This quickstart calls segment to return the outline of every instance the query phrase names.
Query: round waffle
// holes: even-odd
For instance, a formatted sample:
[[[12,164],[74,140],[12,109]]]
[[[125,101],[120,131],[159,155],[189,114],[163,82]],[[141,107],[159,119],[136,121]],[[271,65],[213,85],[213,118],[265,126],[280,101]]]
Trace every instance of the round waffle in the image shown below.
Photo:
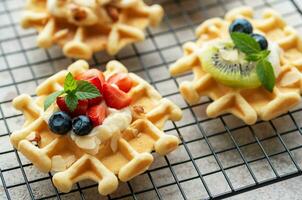
[[[247,124],[254,124],[258,118],[264,120],[269,120],[287,111],[299,103],[300,99],[301,87],[302,47],[302,41],[297,32],[283,21],[279,14],[273,10],[265,10],[260,20],[253,17],[253,10],[249,7],[241,7],[231,10],[226,14],[224,19],[220,18],[213,18],[205,21],[196,30],[197,41],[185,43],[183,47],[185,55],[170,66],[170,71],[173,76],[179,75],[189,71],[193,72],[195,78],[191,81],[185,81],[180,84],[180,91],[182,95],[188,103],[193,104],[198,103],[201,96],[209,96],[213,101],[206,109],[208,117],[215,117],[227,113],[233,114],[244,121]],[[231,22],[238,18],[244,18],[250,21],[256,30],[255,31],[264,35],[270,40],[278,43],[282,50],[280,57],[281,65],[281,70],[276,79],[276,84],[271,94],[262,87],[254,89],[237,89],[226,86],[219,83],[208,73],[203,70],[198,54],[205,43],[216,39],[220,39],[229,38],[228,28]]]
[[[111,55],[115,54],[126,45],[144,39],[144,35],[143,31],[148,25],[155,26],[160,22],[163,16],[163,9],[158,5],[147,6],[142,0],[27,0],[26,9],[21,21],[22,28],[35,28],[39,33],[37,40],[38,47],[47,48],[55,44],[59,44],[62,48],[65,55],[69,57],[86,59],[90,59],[93,53],[98,51],[105,50]]]
[[[147,170],[153,161],[153,156],[149,153],[153,150],[161,155],[165,155],[178,147],[179,140],[176,136],[163,134],[162,128],[167,120],[177,121],[182,117],[182,112],[176,105],[169,100],[161,97],[159,93],[150,85],[142,79],[134,74],[128,73],[133,82],[133,86],[127,94],[133,99],[130,107],[132,115],[132,120],[130,126],[121,131],[114,129],[114,124],[111,125],[111,131],[101,133],[102,136],[98,151],[92,153],[84,149],[78,147],[72,139],[69,134],[64,136],[55,134],[49,130],[48,125],[45,121],[45,117],[49,115],[48,111],[53,111],[50,107],[45,113],[43,109],[43,104],[45,97],[54,92],[62,89],[65,77],[69,71],[75,76],[89,69],[89,65],[84,61],[80,60],[70,65],[68,69],[59,72],[49,78],[39,85],[36,90],[37,98],[33,99],[28,95],[24,94],[17,97],[13,100],[13,106],[24,114],[25,120],[23,128],[13,133],[10,138],[13,146],[26,156],[37,168],[44,172],[53,171],[59,171],[53,177],[53,183],[61,192],[67,192],[71,190],[73,184],[82,180],[91,179],[99,183],[98,189],[100,194],[105,195],[109,194],[116,190],[118,183],[118,179],[122,181],[127,181]],[[128,71],[120,62],[112,61],[107,64],[104,74],[106,78],[115,73]]]

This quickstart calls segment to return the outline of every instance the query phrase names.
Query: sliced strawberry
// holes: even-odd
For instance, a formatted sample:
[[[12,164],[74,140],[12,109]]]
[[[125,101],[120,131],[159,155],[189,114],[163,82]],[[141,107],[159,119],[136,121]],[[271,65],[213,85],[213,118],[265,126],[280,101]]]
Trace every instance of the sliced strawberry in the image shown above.
[[[98,88],[99,92],[102,93],[102,86],[105,81],[105,78],[102,72],[96,69],[90,69],[76,77],[77,80],[85,80],[89,82]],[[103,98],[101,97],[97,97],[95,98],[87,100],[89,101],[89,106],[97,105],[97,104],[101,103],[101,102]]]
[[[109,77],[108,81],[107,81],[108,83],[117,85],[119,89],[127,93],[127,92],[131,89],[132,85],[133,84],[131,79],[127,73],[116,73]]]
[[[87,112],[87,115],[90,119],[91,120],[94,127],[102,124],[107,115],[108,111],[107,112],[107,107],[103,102],[102,104],[96,105],[92,107],[89,108]]]
[[[79,100],[78,103],[77,108],[72,112],[70,111],[65,102],[64,97],[58,97],[56,100],[56,102],[61,111],[63,111],[67,113],[72,117],[78,116],[81,115],[85,115],[88,108],[88,100]]]
[[[89,107],[100,104],[103,100],[103,97],[101,96],[91,99],[88,99],[89,105]]]
[[[81,74],[76,77],[77,80],[85,80],[96,86],[99,90],[101,93],[102,91],[102,86],[105,81],[105,78],[102,72],[97,69],[90,69]]]
[[[88,79],[85,80],[89,82],[96,87],[101,93],[102,89],[102,83],[98,77],[96,75],[95,77],[91,77]]]
[[[127,94],[121,90],[116,87],[112,86],[111,84],[105,83],[104,82],[103,89],[103,96],[107,106],[117,109],[121,109],[131,104],[131,98],[127,96]]]

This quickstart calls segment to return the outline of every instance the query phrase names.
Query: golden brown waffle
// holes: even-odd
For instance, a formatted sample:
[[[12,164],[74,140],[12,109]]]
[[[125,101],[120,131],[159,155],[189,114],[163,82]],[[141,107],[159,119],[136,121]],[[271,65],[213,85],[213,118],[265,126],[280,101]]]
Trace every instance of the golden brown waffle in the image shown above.
[[[91,179],[99,183],[98,189],[100,194],[104,195],[109,194],[116,190],[118,183],[118,179],[122,181],[127,181],[147,170],[153,160],[153,156],[150,153],[153,149],[162,156],[174,150],[178,146],[179,140],[176,136],[164,134],[162,130],[164,123],[168,120],[179,121],[183,114],[180,109],[173,103],[170,100],[162,98],[159,93],[146,82],[134,74],[129,73],[132,79],[134,84],[131,90],[127,93],[132,99],[131,109],[133,113],[132,122],[130,126],[120,133],[115,134],[103,137],[100,146],[99,150],[96,154],[92,154],[78,147],[71,138],[69,134],[62,136],[50,132],[44,118],[48,113],[43,112],[43,103],[46,96],[55,91],[62,89],[65,77],[69,70],[74,76],[87,70],[89,67],[85,61],[80,60],[69,66],[68,70],[63,70],[52,76],[39,85],[36,91],[38,97],[34,100],[29,96],[24,94],[15,98],[13,102],[13,106],[24,114],[25,118],[25,122],[23,128],[13,133],[10,138],[12,145],[21,152],[39,169],[44,172],[53,170],[58,172],[53,177],[54,184],[60,191],[65,192],[70,191],[73,184],[84,179]],[[112,61],[107,64],[106,68],[105,77],[109,77],[112,73],[128,71],[120,62]],[[116,147],[114,151],[112,145],[112,141],[116,141]]]
[[[47,48],[54,44],[58,44],[63,48],[63,52],[66,56],[75,58],[90,59],[93,53],[98,51],[105,50],[111,55],[115,54],[126,45],[144,39],[144,35],[143,31],[148,25],[155,26],[160,22],[163,16],[163,9],[158,5],[147,6],[142,0],[27,0],[26,9],[20,24],[25,28],[34,27],[39,33],[37,43],[39,47]]]
[[[185,81],[180,84],[180,91],[182,95],[188,103],[193,104],[198,103],[201,96],[209,96],[213,101],[206,109],[208,117],[216,117],[225,113],[231,113],[241,119],[247,124],[254,124],[258,117],[263,120],[269,120],[287,111],[299,103],[301,90],[301,79],[302,61],[302,41],[297,32],[291,27],[286,25],[278,13],[272,10],[265,10],[261,19],[257,19],[253,18],[253,10],[248,7],[241,7],[231,10],[226,14],[224,19],[220,18],[213,18],[205,21],[197,28],[196,33],[198,40],[195,42],[188,42],[183,45],[184,52],[184,56],[170,66],[170,73],[174,76],[182,74],[186,72],[192,71],[195,78],[191,81]],[[228,28],[230,23],[237,18],[245,18],[253,24],[255,31],[265,35],[269,40],[277,42],[282,49],[280,58],[281,62],[281,71],[277,77],[276,84],[272,93],[268,92],[262,87],[254,89],[236,89],[225,86],[219,83],[208,73],[203,70],[198,56],[199,50],[205,42],[211,41],[217,39],[229,38]]]

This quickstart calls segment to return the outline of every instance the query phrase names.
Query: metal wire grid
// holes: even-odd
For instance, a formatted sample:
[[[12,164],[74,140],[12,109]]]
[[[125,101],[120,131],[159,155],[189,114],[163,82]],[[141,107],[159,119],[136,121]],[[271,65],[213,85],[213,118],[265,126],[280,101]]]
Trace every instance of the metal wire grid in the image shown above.
[[[231,115],[225,115],[215,119],[210,119],[205,116],[205,108],[211,101],[205,97],[198,105],[190,106],[183,101],[177,89],[179,81],[192,78],[191,73],[175,78],[170,77],[167,66],[176,60],[181,54],[181,45],[187,41],[194,40],[194,31],[196,26],[206,19],[213,16],[223,16],[227,9],[240,5],[251,4],[258,12],[267,7],[273,7],[283,14],[286,20],[301,32],[302,22],[301,2],[290,0],[251,1],[237,0],[185,0],[181,1],[165,0],[160,2],[166,10],[164,21],[158,29],[147,29],[147,37],[145,41],[128,47],[115,57],[127,66],[132,71],[143,77],[148,81],[166,97],[172,100],[180,106],[184,113],[184,119],[180,122],[168,124],[164,129],[167,133],[179,136],[182,142],[178,150],[165,157],[160,157],[155,154],[155,163],[146,173],[125,184],[120,183],[119,191],[103,199],[210,199],[227,197],[293,177],[301,175],[302,137],[301,139],[302,105],[270,122],[258,122],[253,126],[246,126]],[[52,184],[51,180],[52,174],[41,174],[20,154],[11,147],[8,141],[9,135],[12,131],[18,129],[22,123],[22,115],[13,110],[10,104],[11,100],[18,94],[25,92],[34,95],[35,86],[52,74],[62,69],[73,61],[65,58],[56,47],[49,50],[38,49],[34,42],[36,34],[33,30],[21,30],[18,23],[23,4],[23,0],[1,0],[0,5],[0,61],[0,177],[2,183],[0,190],[0,199],[98,199],[96,184],[88,181],[77,184],[68,195],[57,191]],[[90,61],[92,65],[103,66],[108,60],[113,59],[103,53],[99,53]]]

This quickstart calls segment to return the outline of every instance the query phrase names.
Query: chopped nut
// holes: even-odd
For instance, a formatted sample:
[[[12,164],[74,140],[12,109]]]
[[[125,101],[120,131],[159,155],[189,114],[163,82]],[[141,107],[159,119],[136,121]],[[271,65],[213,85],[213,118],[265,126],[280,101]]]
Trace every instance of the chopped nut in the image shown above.
[[[33,135],[30,135],[33,137],[28,138],[29,141],[33,143],[37,143],[38,144],[41,140],[41,136],[35,132],[34,131]]]
[[[134,119],[144,118],[145,116],[145,112],[143,107],[138,105],[137,106],[133,106],[132,109],[132,114]]]
[[[133,106],[133,111],[137,113],[138,114],[145,114],[145,112],[143,106]]]
[[[118,8],[117,8],[109,5],[105,7],[108,14],[114,22],[118,21],[119,17],[119,12]]]
[[[86,11],[82,9],[79,7],[74,7],[71,9],[73,18],[75,21],[80,21],[84,20],[87,16]]]
[[[123,135],[131,135],[136,137],[139,133],[138,129],[132,128],[133,127],[129,127],[123,131]]]

